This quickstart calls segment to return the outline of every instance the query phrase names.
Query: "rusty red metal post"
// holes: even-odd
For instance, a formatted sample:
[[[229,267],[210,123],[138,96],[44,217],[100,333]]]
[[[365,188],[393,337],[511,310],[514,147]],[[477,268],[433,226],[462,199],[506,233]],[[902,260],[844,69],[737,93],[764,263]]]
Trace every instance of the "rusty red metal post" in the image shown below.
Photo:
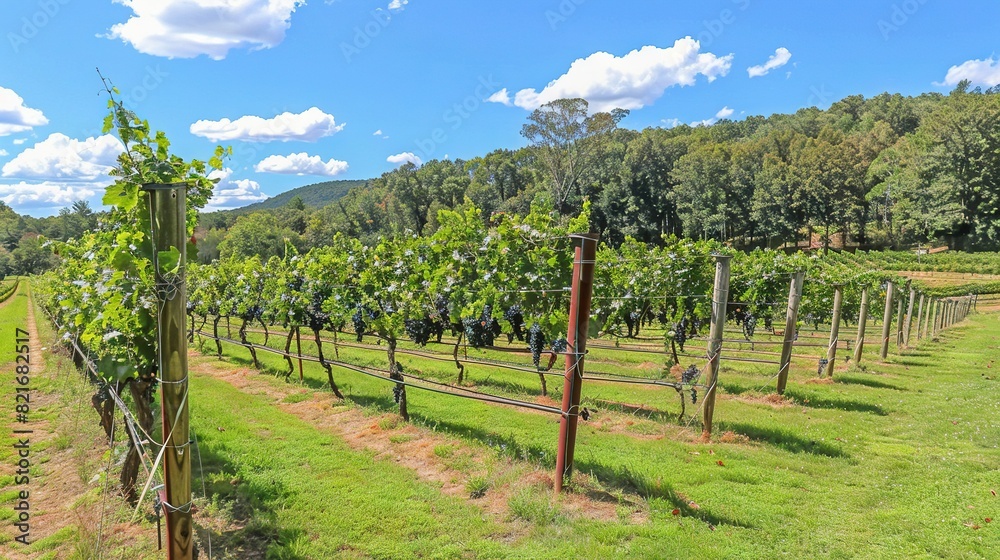
[[[562,405],[562,412],[556,462],[555,489],[557,493],[561,492],[565,481],[572,475],[573,460],[582,390],[582,380],[592,298],[596,251],[599,238],[599,234],[574,234],[569,237],[574,241],[574,264],[567,337],[567,348]]]

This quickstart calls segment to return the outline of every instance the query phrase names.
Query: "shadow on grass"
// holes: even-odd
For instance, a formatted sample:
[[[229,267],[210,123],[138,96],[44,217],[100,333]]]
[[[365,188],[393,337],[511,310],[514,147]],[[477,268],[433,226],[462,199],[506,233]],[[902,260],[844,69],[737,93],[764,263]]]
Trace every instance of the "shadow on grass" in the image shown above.
[[[587,398],[584,403],[591,405],[595,408],[627,414],[637,417],[665,423],[671,423],[676,424],[678,421],[678,413],[672,413],[657,409],[650,408],[646,406],[605,400],[599,399]]]
[[[289,545],[308,536],[301,529],[284,526],[280,521],[279,508],[289,492],[282,484],[270,477],[266,480],[244,475],[237,464],[230,461],[224,442],[214,442],[210,434],[204,434],[195,450],[200,454],[201,468],[195,461],[192,471],[192,487],[196,496],[201,494],[203,482],[208,504],[213,504],[206,509],[215,519],[214,527],[236,525],[237,529],[221,530],[206,527],[196,516],[195,525],[202,554],[210,534],[213,555],[223,554],[227,557],[254,558],[280,558],[292,560],[305,560],[304,556],[296,554],[289,549]],[[231,519],[218,519],[225,516]]]
[[[850,456],[837,447],[826,443],[808,440],[797,435],[788,430],[762,427],[741,423],[719,422],[719,432],[729,431],[746,436],[749,440],[768,444],[793,453],[807,453],[837,458],[847,458]]]
[[[810,408],[840,410],[852,412],[861,412],[873,414],[880,416],[887,416],[888,414],[881,406],[874,404],[854,400],[832,397],[826,397],[815,394],[809,394],[801,393],[793,389],[786,389],[785,394],[786,397],[793,400],[798,405]]]
[[[522,398],[528,396],[531,389],[525,385],[509,381],[493,379],[488,375],[484,377],[470,375],[467,370],[464,383],[471,383],[479,388],[485,388],[487,387],[496,389],[504,393],[508,396],[515,396]],[[536,390],[540,395],[540,387]],[[551,390],[549,396],[553,396]]]
[[[860,377],[844,375],[841,375],[834,378],[836,384],[837,383],[848,385],[860,385],[872,388],[895,390],[896,391],[906,391],[907,389],[903,387],[883,382],[866,377]]]
[[[587,473],[596,477],[604,484],[628,491],[634,492],[648,499],[656,498],[664,500],[680,511],[680,515],[697,519],[715,527],[722,525],[752,529],[756,527],[749,524],[721,515],[715,514],[708,508],[692,506],[692,502],[675,491],[673,487],[659,480],[652,480],[646,475],[638,473],[627,465],[609,466],[594,462],[576,460],[577,471]]]
[[[536,445],[520,443],[514,436],[507,434],[501,434],[474,426],[423,415],[416,411],[410,411],[411,423],[424,426],[433,430],[439,431],[465,439],[479,442],[495,450],[502,456],[514,459],[536,463],[546,468],[555,468],[555,456],[552,450]]]

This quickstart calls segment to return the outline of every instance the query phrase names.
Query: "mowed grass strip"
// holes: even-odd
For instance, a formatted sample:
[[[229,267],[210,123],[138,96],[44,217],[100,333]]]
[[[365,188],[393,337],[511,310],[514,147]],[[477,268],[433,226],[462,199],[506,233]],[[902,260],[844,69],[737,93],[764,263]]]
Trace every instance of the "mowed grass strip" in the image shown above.
[[[1000,513],[995,465],[1000,465],[997,380],[991,375],[1000,357],[1000,326],[995,315],[979,315],[885,364],[875,364],[867,353],[864,368],[838,374],[834,383],[814,384],[815,364],[797,366],[784,399],[761,399],[773,392],[767,378],[734,368],[724,370],[720,379],[724,389],[716,409],[717,441],[700,444],[675,425],[676,394],[590,384],[584,387],[584,398],[600,395],[665,409],[670,415],[626,414],[609,408],[599,409],[594,421],[581,423],[576,467],[613,491],[633,492],[645,497],[648,520],[640,525],[559,518],[557,501],[555,522],[542,507],[533,515],[539,522],[524,538],[499,552],[512,556],[628,553],[653,556],[834,557],[892,558],[906,555],[989,558],[1000,546],[997,524],[985,521]],[[497,454],[551,467],[558,428],[555,417],[409,390],[410,411],[416,425],[459,437],[468,445],[493,448]],[[376,413],[394,410],[390,384],[334,368],[338,383],[351,400]],[[493,554],[495,549],[475,539],[498,539],[496,530],[485,525],[455,542],[454,521],[446,526],[420,525],[475,556]],[[517,395],[528,392],[525,374],[473,366],[467,371],[472,383],[510,386]],[[400,356],[408,371],[454,379],[454,365]],[[305,364],[306,387],[326,391],[326,374],[316,363]],[[384,366],[383,352],[350,353],[341,357]],[[380,495],[382,485],[369,477],[351,490],[361,495]],[[244,348],[226,344],[227,360],[246,366],[248,355]],[[260,353],[266,369],[282,372],[287,366],[281,357]],[[391,539],[409,539],[403,525],[390,527],[402,531]],[[292,513],[300,507],[293,501],[285,505]]]

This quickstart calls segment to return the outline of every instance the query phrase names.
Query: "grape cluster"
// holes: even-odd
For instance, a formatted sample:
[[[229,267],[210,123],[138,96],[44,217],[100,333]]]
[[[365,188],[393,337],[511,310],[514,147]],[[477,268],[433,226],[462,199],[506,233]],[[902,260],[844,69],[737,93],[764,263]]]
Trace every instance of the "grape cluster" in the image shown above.
[[[496,337],[501,333],[501,328],[499,324],[492,316],[492,306],[486,305],[480,319],[467,319],[463,320],[463,325],[466,337],[469,342],[473,347],[478,348],[486,346],[492,346]]]
[[[539,366],[541,353],[546,342],[540,326],[536,321],[529,329],[527,335],[527,341],[532,354],[533,363],[537,367]]]
[[[624,318],[626,324],[628,328],[628,337],[632,337],[638,335],[638,329],[641,313],[637,311],[630,311]]]
[[[681,351],[684,352],[684,345],[687,339],[687,334],[686,332],[688,323],[686,318],[682,318],[682,320],[674,325],[674,340]]]
[[[829,360],[826,358],[820,358],[818,362],[818,368],[817,375],[821,377],[829,364]]]
[[[691,396],[691,400],[692,404],[696,404],[697,402],[697,390],[696,388],[692,388],[690,392]]]
[[[357,342],[362,342],[363,338],[368,326],[366,320],[366,316],[373,319],[374,317],[371,311],[359,304],[357,307],[355,312],[352,316],[352,321],[357,337]]]
[[[444,324],[448,324],[450,321],[448,300],[443,296],[438,296],[436,297],[434,305],[440,320]]]
[[[767,315],[763,318],[764,322],[764,328],[770,331],[773,331],[773,321],[771,316]]]
[[[554,340],[551,348],[554,353],[565,353],[568,347],[568,342],[565,337],[561,337]]]
[[[405,386],[402,384],[396,383],[393,388],[393,395],[395,403],[399,404],[405,394]]]
[[[522,309],[519,305],[514,305],[505,310],[504,318],[510,323],[513,335],[515,337],[520,341],[524,341],[524,321]]]
[[[683,372],[681,377],[682,383],[687,384],[693,383],[700,375],[700,371],[696,365],[692,364]]]
[[[432,335],[436,333],[440,328],[439,324],[428,318],[404,321],[404,327],[407,333],[414,342],[421,346],[425,346]]]
[[[749,341],[754,335],[758,320],[756,316],[750,313],[747,313],[744,318],[743,323],[743,333],[745,338]]]

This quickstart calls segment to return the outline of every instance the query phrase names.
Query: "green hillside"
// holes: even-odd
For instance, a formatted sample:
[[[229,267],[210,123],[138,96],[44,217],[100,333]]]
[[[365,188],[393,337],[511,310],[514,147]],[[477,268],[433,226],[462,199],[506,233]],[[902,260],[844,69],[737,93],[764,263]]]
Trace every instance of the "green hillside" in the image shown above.
[[[352,188],[365,185],[369,180],[336,180],[312,184],[300,187],[284,192],[273,197],[247,206],[230,210],[220,211],[237,215],[261,210],[274,209],[282,207],[295,197],[299,196],[307,207],[319,208],[327,205],[341,198]]]

